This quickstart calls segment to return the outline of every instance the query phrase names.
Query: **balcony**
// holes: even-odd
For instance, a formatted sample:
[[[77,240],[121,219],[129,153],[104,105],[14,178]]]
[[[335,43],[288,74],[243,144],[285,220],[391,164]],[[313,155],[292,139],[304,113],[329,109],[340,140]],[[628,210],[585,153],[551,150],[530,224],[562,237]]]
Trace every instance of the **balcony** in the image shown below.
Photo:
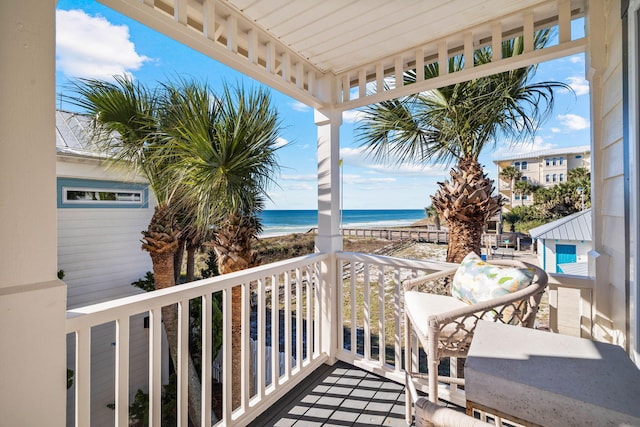
[[[372,374],[380,381],[395,383],[400,394],[404,378],[403,362],[402,280],[444,268],[447,263],[403,259],[354,253],[339,252],[334,256],[319,253],[149,293],[67,311],[66,331],[75,348],[74,414],[69,423],[81,426],[92,425],[91,370],[91,330],[106,324],[115,324],[115,366],[114,377],[115,426],[129,425],[128,410],[132,393],[129,384],[131,350],[135,344],[131,339],[131,319],[140,315],[149,316],[148,347],[147,355],[150,425],[160,425],[163,364],[161,308],[177,303],[179,328],[179,357],[177,373],[177,425],[187,425],[187,366],[190,301],[202,300],[202,324],[212,324],[211,294],[222,292],[223,309],[221,363],[222,402],[218,406],[219,426],[248,424],[283,399],[295,387],[322,367],[335,362],[358,368],[362,376]],[[551,279],[549,325],[552,331],[558,331],[558,322],[570,317],[579,323],[583,335],[591,336],[593,317],[590,309],[593,289],[593,279],[554,275]],[[242,334],[241,398],[239,407],[233,410],[231,400],[231,288],[242,286],[242,317],[244,326]],[[212,426],[212,378],[211,329],[205,328],[202,338],[202,414],[202,425]],[[559,306],[558,289],[578,289],[579,296],[577,316]],[[440,398],[461,406],[465,403],[464,390],[441,385]],[[252,367],[250,347],[257,348]]]

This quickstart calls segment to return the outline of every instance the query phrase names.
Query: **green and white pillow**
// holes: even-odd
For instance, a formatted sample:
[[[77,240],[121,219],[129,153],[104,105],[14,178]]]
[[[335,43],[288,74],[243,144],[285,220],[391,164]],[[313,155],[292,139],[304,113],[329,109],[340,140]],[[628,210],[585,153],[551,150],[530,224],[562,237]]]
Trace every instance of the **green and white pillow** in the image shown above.
[[[462,261],[453,278],[451,292],[453,296],[469,304],[490,300],[525,288],[531,284],[535,273],[531,269],[499,266],[490,264],[484,261],[472,251]]]

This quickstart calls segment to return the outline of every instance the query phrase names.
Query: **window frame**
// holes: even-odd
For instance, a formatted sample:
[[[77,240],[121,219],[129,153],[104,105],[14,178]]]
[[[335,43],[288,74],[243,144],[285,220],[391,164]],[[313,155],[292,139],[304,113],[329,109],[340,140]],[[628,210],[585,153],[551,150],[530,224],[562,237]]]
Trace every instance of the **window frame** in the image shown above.
[[[90,179],[57,177],[57,207],[62,209],[69,208],[149,208],[149,190],[147,184],[132,182]],[[129,193],[139,195],[139,200],[87,200],[79,199],[77,200],[69,199],[69,194],[71,191],[109,193]]]

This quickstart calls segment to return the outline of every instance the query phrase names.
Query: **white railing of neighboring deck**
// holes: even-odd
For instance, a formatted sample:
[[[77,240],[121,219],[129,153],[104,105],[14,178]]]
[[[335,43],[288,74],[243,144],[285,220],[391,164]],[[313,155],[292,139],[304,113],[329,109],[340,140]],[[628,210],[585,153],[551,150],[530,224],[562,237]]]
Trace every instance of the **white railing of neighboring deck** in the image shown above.
[[[212,293],[222,292],[223,331],[222,362],[223,392],[222,416],[216,426],[245,425],[274,403],[328,358],[320,350],[322,300],[319,293],[321,264],[329,258],[325,254],[314,254],[144,294],[70,310],[67,312],[66,333],[75,336],[75,426],[91,426],[91,329],[110,322],[116,324],[115,395],[115,426],[129,426],[129,379],[130,317],[141,314],[149,314],[149,425],[160,425],[161,399],[162,307],[178,304],[178,332],[177,407],[178,425],[187,426],[187,391],[189,315],[190,300],[202,299],[202,325],[210,325],[212,321]],[[242,377],[248,380],[242,382],[241,402],[238,409],[231,411],[231,383],[231,289],[236,286],[242,286],[242,313],[243,325],[250,325],[251,301],[255,303],[255,338],[258,351],[257,363],[254,368],[257,378],[255,390],[251,391],[250,342],[250,327],[242,327]],[[211,350],[212,328],[204,328],[202,335],[202,392],[201,425],[211,426],[212,355]],[[284,374],[280,375],[279,352],[284,351],[286,361],[296,361],[285,364]],[[266,365],[266,348],[271,350],[271,366]],[[270,369],[272,381],[268,383],[266,373]],[[267,325],[267,310],[271,313]],[[271,340],[267,342],[267,327]]]

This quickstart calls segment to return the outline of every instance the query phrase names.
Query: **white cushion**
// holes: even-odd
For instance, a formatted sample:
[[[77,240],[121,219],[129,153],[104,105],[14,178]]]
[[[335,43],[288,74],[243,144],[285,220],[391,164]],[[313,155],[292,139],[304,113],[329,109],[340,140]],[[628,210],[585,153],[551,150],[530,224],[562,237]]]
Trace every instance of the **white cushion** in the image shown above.
[[[409,291],[405,293],[405,310],[417,332],[424,337],[428,337],[428,318],[434,315],[451,311],[460,308],[468,308],[468,304],[456,298],[449,296],[432,294],[423,292],[413,291]],[[455,325],[451,325],[451,329],[455,329]],[[446,335],[447,331],[441,331]]]

